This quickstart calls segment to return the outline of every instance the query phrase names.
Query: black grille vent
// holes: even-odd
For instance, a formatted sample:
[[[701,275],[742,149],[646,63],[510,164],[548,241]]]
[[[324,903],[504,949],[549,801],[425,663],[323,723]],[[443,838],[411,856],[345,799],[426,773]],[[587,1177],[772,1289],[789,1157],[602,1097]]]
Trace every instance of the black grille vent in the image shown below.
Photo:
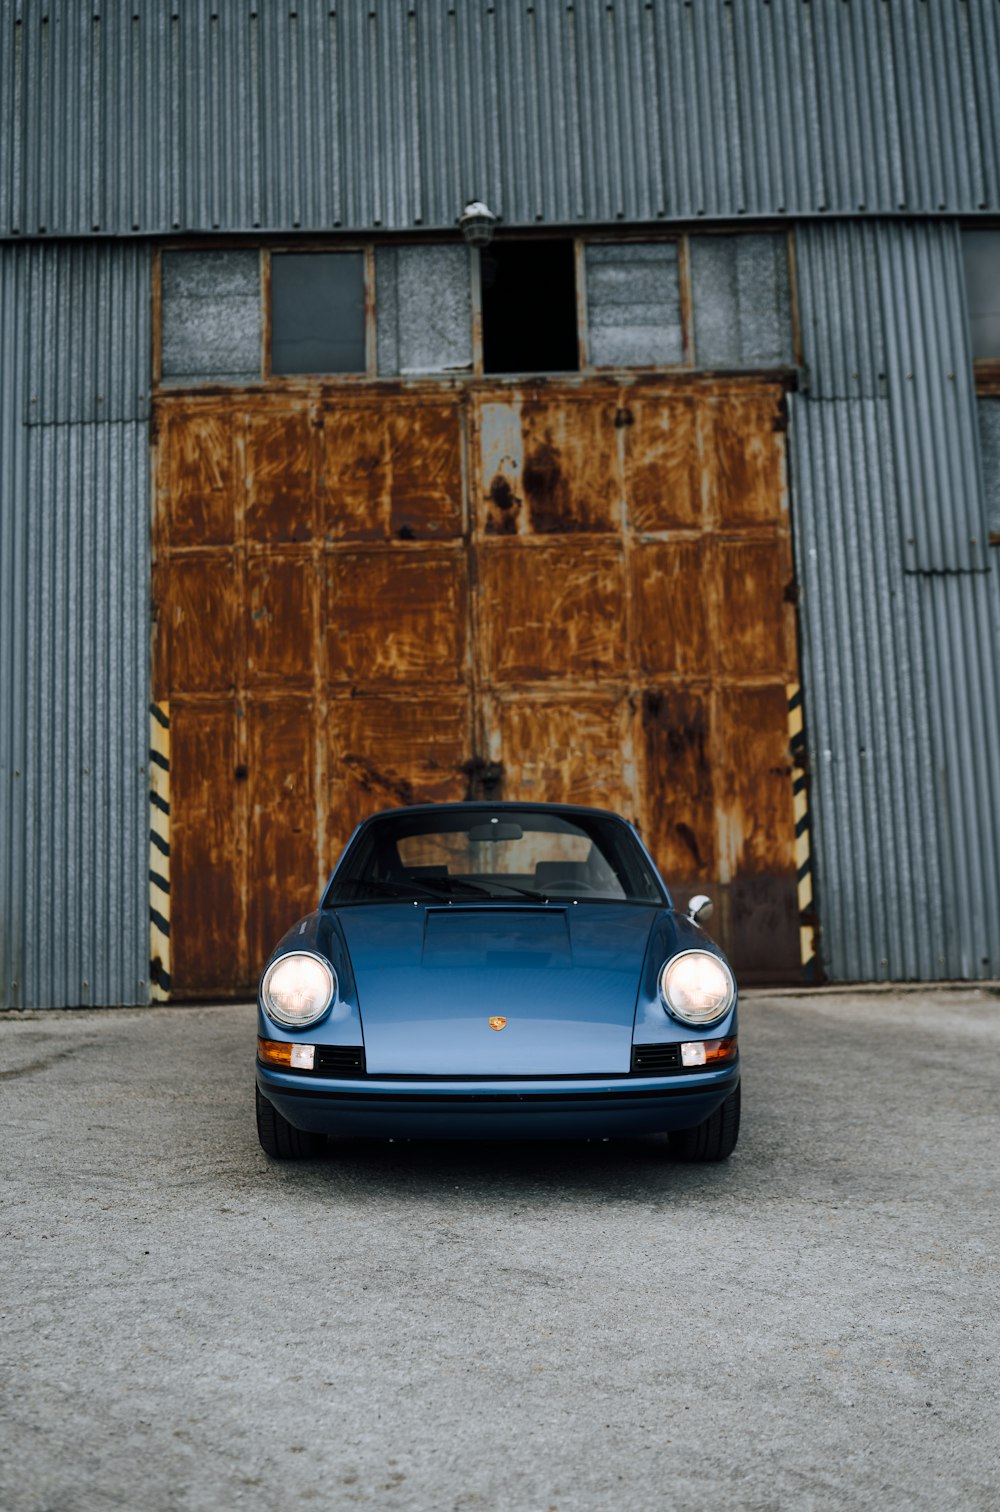
[[[681,1069],[680,1045],[676,1043],[668,1044],[634,1045],[632,1052],[632,1073],[642,1075],[656,1075]]]
[[[315,1067],[317,1072],[338,1076],[362,1076],[366,1074],[365,1053],[363,1047],[347,1046],[318,1046]]]

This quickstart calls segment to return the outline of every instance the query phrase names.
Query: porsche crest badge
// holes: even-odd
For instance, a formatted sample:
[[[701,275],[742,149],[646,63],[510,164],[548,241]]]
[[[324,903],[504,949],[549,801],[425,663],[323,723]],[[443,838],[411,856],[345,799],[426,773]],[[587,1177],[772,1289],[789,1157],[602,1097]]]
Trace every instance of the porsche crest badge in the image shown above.
[[[507,1023],[507,1017],[495,1016],[488,1019],[489,1025],[494,1031],[500,1031],[504,1029]]]

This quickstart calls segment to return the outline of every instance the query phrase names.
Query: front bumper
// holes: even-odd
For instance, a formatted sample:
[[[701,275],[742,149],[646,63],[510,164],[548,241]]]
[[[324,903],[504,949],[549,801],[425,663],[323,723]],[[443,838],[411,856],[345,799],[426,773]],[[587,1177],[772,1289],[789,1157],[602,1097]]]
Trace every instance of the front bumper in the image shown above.
[[[721,1069],[667,1077],[626,1076],[506,1081],[437,1081],[415,1078],[307,1078],[256,1064],[257,1084],[262,1094],[290,1124],[302,1130],[346,1137],[461,1139],[624,1137],[656,1132],[672,1132],[697,1126],[710,1116],[740,1082],[739,1060]]]

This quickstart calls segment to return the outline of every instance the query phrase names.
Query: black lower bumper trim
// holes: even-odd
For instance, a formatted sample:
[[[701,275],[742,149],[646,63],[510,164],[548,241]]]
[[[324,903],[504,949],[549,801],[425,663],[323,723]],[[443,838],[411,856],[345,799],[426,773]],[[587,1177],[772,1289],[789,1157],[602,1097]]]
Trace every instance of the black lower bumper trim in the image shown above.
[[[345,1104],[362,1103],[370,1107],[382,1105],[390,1107],[408,1104],[425,1107],[434,1105],[451,1106],[474,1104],[495,1107],[551,1103],[562,1104],[599,1102],[603,1106],[607,1106],[703,1095],[707,1092],[730,1092],[739,1082],[739,1073],[735,1069],[731,1076],[710,1085],[664,1086],[653,1088],[632,1088],[609,1091],[598,1087],[590,1091],[563,1092],[555,1088],[517,1093],[493,1092],[430,1093],[380,1090],[348,1091],[284,1085],[261,1088],[266,1096],[269,1090],[277,1096],[334,1101]]]

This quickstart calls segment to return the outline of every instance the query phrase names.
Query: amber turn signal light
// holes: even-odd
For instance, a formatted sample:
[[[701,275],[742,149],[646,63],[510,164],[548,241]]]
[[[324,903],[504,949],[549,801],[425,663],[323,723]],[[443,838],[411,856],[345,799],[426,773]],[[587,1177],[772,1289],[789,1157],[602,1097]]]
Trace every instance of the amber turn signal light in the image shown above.
[[[259,1059],[264,1063],[295,1069],[313,1069],[315,1062],[315,1046],[268,1040],[258,1036],[257,1042]]]
[[[735,1058],[737,1053],[737,1035],[724,1038],[683,1043],[681,1047],[681,1059],[684,1067],[693,1067],[725,1063]]]

